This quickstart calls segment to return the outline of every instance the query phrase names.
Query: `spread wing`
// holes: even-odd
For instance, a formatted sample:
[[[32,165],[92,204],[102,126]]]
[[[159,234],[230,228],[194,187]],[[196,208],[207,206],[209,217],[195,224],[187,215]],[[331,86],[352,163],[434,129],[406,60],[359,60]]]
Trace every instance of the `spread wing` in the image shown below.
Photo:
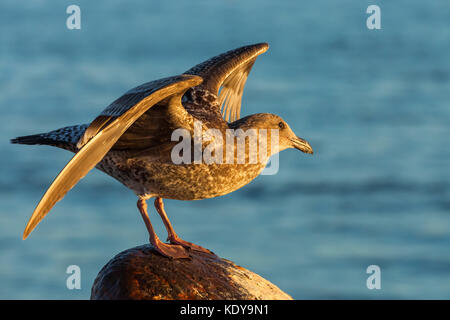
[[[166,100],[168,108],[174,117],[174,121],[182,121],[183,113],[187,111],[181,106],[181,97],[188,88],[201,84],[202,78],[197,76],[181,75],[148,83],[131,90],[107,107],[90,125],[89,139],[85,137],[82,147],[59,174],[55,179],[38,204],[25,229],[23,236],[24,240],[56,203],[64,197],[66,193],[100,161],[130,126],[150,108],[161,101]]]
[[[222,114],[227,121],[234,121],[240,118],[241,101],[244,88],[248,75],[257,57],[258,56],[268,50],[269,46],[267,43],[261,43],[259,44],[251,45],[232,50],[212,58],[186,71],[185,74],[189,74],[201,76],[204,80],[201,87],[210,91],[218,96],[219,104]]]

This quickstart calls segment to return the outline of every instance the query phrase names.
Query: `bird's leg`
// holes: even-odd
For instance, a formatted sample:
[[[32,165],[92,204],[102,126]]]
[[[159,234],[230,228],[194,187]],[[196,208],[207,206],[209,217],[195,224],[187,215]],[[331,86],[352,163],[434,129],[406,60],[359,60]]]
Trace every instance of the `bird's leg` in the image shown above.
[[[155,200],[155,207],[161,218],[165,226],[168,233],[168,237],[167,239],[170,243],[180,245],[186,248],[206,253],[213,254],[211,251],[202,247],[187,241],[180,239],[174,230],[170,222],[164,209],[163,199],[158,196]]]
[[[175,259],[182,258],[188,258],[189,256],[185,249],[180,245],[170,245],[165,243],[161,241],[155,232],[150,221],[147,211],[147,205],[144,199],[140,198],[137,203],[138,208],[144,221],[150,236],[150,244],[161,254],[167,257]]]

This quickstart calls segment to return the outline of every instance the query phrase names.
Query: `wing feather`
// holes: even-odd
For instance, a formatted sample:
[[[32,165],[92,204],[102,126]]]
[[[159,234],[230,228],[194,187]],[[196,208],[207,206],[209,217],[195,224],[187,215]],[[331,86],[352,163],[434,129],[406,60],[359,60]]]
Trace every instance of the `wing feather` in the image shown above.
[[[196,66],[185,72],[185,74],[193,74],[201,76],[204,80],[201,87],[206,89],[218,96],[218,104],[221,110],[223,117],[228,121],[236,121],[240,116],[241,102],[245,84],[251,69],[258,56],[268,50],[269,44],[265,43],[258,44],[247,46],[232,50],[212,58]]]
[[[101,114],[106,116],[117,117],[104,126],[98,131],[96,135],[89,140],[75,155],[64,168],[55,179],[38,204],[24,231],[23,239],[25,239],[58,201],[62,199],[69,190],[92,169],[106,154],[126,130],[141,116],[150,108],[160,101],[171,96],[179,101],[178,102],[181,106],[181,97],[188,88],[198,85],[202,82],[202,77],[182,75],[175,77],[171,77],[172,81],[162,81],[159,86],[154,86],[143,99],[138,101],[131,99],[126,100],[135,105],[126,105],[109,107]]]
[[[100,131],[108,125],[112,121],[126,112],[132,107],[161,88],[183,79],[183,75],[179,76],[169,77],[149,82],[136,87],[130,90],[110,104],[107,108],[104,109],[98,117],[94,119],[78,142],[76,147],[80,148],[84,145]]]
[[[219,95],[219,100],[221,107],[221,111],[225,119],[232,122],[239,119],[241,106],[242,97],[246,81],[249,73],[256,59],[256,58],[247,63],[242,65],[231,73],[224,81]]]

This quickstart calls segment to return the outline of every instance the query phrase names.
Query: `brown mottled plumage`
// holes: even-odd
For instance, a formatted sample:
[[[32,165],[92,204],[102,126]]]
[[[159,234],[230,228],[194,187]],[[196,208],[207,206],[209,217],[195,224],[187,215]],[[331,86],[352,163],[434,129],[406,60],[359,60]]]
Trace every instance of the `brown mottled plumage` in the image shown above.
[[[247,77],[257,57],[268,49],[266,42],[232,50],[203,62],[180,75],[146,83],[130,90],[111,104],[89,125],[80,125],[67,127],[46,133],[13,139],[11,143],[30,144],[46,144],[72,151],[75,155],[53,182],[37,206],[24,232],[24,240],[58,201],[83,177],[95,166],[116,179],[135,192],[139,198],[138,206],[150,235],[150,242],[161,254],[174,258],[188,257],[186,248],[210,252],[204,248],[180,239],[174,231],[164,210],[162,199],[194,200],[215,197],[229,193],[244,186],[260,174],[272,154],[293,147],[312,154],[312,149],[306,141],[297,137],[280,117],[272,114],[256,114],[240,119],[241,98]],[[237,163],[237,152],[233,152],[234,163],[187,163],[175,164],[170,154],[178,141],[172,141],[171,136],[175,129],[184,129],[194,137],[195,121],[201,121],[201,131],[204,136],[207,129],[217,129],[225,138],[227,129],[257,129],[277,129],[279,133],[279,145],[275,148],[268,148],[261,162],[253,163],[249,161],[250,149],[246,148],[245,163]],[[145,200],[155,196],[155,206],[167,229],[169,244],[161,242],[154,231],[147,213]],[[251,143],[246,139],[246,147]],[[201,149],[205,151],[206,145]]]

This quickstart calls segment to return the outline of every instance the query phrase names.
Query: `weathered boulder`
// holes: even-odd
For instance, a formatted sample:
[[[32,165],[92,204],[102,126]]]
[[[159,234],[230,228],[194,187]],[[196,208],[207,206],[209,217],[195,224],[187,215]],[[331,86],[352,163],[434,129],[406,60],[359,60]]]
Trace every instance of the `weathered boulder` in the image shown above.
[[[214,255],[195,251],[190,251],[191,258],[173,260],[165,257],[156,252],[150,245],[142,245],[119,253],[102,268],[94,282],[91,292],[91,299],[97,300],[104,299],[132,299],[161,300],[178,299],[207,300],[218,299],[222,300],[243,299],[248,300],[265,299],[292,300],[290,296],[282,291],[278,287],[256,274],[228,260],[220,258]]]

